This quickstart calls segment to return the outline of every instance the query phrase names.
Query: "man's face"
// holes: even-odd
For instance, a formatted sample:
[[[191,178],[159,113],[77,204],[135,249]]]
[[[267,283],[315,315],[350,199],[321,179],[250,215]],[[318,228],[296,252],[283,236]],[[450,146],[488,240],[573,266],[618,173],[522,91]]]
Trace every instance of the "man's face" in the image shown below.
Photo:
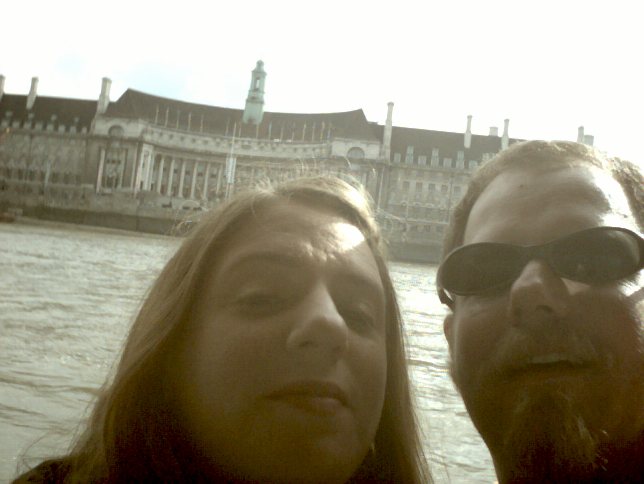
[[[517,458],[540,446],[554,450],[560,458],[591,463],[601,443],[633,440],[644,428],[644,359],[642,273],[628,279],[595,286],[561,278],[543,260],[531,260],[509,287],[484,295],[456,296],[454,314],[445,319],[445,332],[450,346],[452,374],[474,423],[486,442],[495,460]],[[573,167],[542,167],[518,168],[502,173],[488,186],[474,205],[466,227],[464,245],[486,241],[525,245],[541,244],[584,229],[601,226],[619,226],[638,231],[622,189],[609,175],[593,167],[581,165]]]

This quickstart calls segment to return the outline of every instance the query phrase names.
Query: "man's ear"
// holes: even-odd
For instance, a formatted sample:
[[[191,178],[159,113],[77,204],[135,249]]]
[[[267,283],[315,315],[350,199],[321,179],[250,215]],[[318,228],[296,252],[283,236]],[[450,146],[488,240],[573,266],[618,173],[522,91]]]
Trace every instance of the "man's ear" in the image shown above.
[[[450,313],[445,316],[443,324],[443,330],[449,346],[451,350],[453,344],[453,326],[454,314]]]

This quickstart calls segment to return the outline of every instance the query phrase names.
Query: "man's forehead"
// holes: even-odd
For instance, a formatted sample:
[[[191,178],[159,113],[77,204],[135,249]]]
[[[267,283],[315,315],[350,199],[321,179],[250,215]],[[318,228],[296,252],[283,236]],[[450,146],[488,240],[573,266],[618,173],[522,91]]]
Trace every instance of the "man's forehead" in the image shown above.
[[[540,243],[562,234],[594,226],[609,225],[635,227],[634,219],[624,192],[618,182],[608,173],[596,167],[583,164],[574,164],[570,166],[554,166],[548,165],[513,168],[498,175],[483,192],[472,208],[466,228],[464,242],[497,241],[513,242],[512,237],[516,235],[519,239],[515,243]],[[521,241],[522,229],[530,229],[533,233],[537,227],[543,229],[543,238],[534,237],[529,241]]]

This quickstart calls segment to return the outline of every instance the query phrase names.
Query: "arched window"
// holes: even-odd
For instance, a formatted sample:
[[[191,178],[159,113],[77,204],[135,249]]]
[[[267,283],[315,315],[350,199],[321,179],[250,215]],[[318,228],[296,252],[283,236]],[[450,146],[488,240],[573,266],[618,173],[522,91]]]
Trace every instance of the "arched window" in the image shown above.
[[[347,157],[350,159],[357,160],[361,160],[365,158],[365,154],[364,150],[358,147],[353,147],[348,150]]]
[[[112,137],[123,137],[124,133],[124,129],[120,126],[119,125],[115,125],[110,127],[108,131],[108,135]]]

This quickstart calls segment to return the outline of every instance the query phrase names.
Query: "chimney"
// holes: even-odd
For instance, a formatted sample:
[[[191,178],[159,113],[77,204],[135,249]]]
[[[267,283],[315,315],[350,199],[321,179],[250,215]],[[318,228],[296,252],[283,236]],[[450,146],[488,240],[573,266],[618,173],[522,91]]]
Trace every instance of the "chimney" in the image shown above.
[[[1,102],[4,92],[4,90],[5,76],[0,74],[0,100]]]
[[[582,126],[581,125],[578,129],[577,142],[580,143],[584,143],[584,127]]]
[[[392,130],[392,116],[394,104],[392,101],[387,103],[388,108],[386,121],[384,129],[383,139],[382,156],[385,160],[390,161],[391,144]]]
[[[498,127],[494,126],[489,128],[489,136],[491,136],[498,137]]]
[[[27,100],[26,109],[30,111],[33,107],[34,103],[36,99],[38,83],[38,77],[32,77],[30,91],[28,95]]]
[[[111,81],[108,77],[103,77],[102,80],[101,90],[97,105],[97,114],[100,115],[104,114],[106,111],[110,101],[109,97],[111,85]]]
[[[583,143],[589,146],[593,146],[594,142],[594,136],[592,135],[584,135],[583,139]]]
[[[467,128],[464,137],[464,148],[469,149],[471,145],[471,134],[472,136],[471,129],[472,115],[468,115],[467,118]]]
[[[502,149],[507,149],[509,145],[509,119],[505,119],[504,122],[504,130],[501,141]]]

